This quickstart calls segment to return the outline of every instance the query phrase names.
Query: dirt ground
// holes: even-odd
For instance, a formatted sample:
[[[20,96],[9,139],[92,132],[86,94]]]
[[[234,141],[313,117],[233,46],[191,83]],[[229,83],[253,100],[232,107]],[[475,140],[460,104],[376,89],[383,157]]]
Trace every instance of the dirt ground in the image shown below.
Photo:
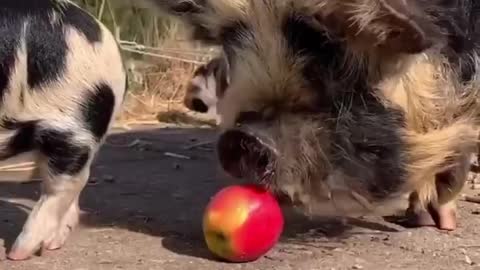
[[[393,269],[480,269],[480,209],[478,204],[460,202],[459,229],[450,233],[440,232],[433,228],[407,229],[386,222],[378,218],[351,220],[346,225],[336,220],[309,220],[286,212],[287,225],[281,242],[264,257],[253,263],[239,264],[222,263],[215,260],[204,245],[201,229],[202,212],[210,197],[223,186],[230,184],[218,171],[212,146],[201,143],[215,139],[214,131],[209,129],[167,128],[141,129],[111,135],[98,157],[94,166],[91,181],[81,196],[82,223],[62,249],[55,252],[48,252],[24,262],[12,262],[5,259],[5,250],[0,250],[0,270],[88,270],[121,269],[135,270],[152,269],[172,270],[269,269],[283,270],[360,269],[376,270]],[[8,248],[21,228],[29,208],[38,197],[38,182],[20,184],[0,181],[0,247]],[[475,194],[473,190],[467,188],[465,192]]]

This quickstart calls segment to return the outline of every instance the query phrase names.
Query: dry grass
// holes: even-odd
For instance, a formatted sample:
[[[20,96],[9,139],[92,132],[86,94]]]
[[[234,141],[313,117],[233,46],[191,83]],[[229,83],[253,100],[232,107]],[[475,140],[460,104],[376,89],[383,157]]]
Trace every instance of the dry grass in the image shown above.
[[[182,100],[186,85],[191,76],[194,68],[193,64],[188,64],[171,61],[162,61],[164,63],[143,69],[131,71],[136,80],[130,80],[130,88],[127,96],[127,100],[124,107],[124,112],[120,119],[126,120],[131,119],[144,120],[156,118],[156,114],[160,111],[168,110],[182,105]]]
[[[213,120],[205,119],[200,115],[195,114],[189,111],[183,105],[183,98],[187,84],[191,77],[196,66],[195,64],[169,60],[158,60],[149,66],[130,71],[130,87],[122,113],[117,120],[117,125],[124,127],[137,124],[158,124],[159,122],[177,124],[200,125],[215,125]]]

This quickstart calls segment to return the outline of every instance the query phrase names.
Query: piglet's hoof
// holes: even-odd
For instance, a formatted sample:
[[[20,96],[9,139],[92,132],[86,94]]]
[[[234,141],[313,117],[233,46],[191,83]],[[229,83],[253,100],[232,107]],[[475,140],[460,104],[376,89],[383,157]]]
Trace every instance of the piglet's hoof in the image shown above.
[[[27,241],[28,239],[24,237],[20,236],[7,254],[7,259],[14,261],[22,261],[27,260],[34,256],[35,255],[41,256],[43,252],[43,248],[42,247],[38,247],[31,242]]]
[[[7,258],[10,260],[15,261],[22,261],[30,259],[32,256],[33,252],[23,249],[14,248],[7,254]]]

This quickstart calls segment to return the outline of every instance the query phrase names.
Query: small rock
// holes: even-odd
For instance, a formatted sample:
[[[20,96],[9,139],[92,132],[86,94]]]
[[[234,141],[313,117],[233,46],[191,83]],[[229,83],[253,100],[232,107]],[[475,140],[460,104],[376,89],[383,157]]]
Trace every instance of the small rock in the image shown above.
[[[480,215],[480,211],[478,210],[473,210],[471,213],[471,214],[476,215]]]
[[[313,251],[307,250],[303,250],[302,253],[306,255],[312,255],[315,253]]]
[[[352,265],[352,269],[363,269],[363,266],[362,266],[358,264],[357,264],[353,266]]]
[[[104,174],[103,179],[106,183],[114,183],[116,182],[114,176],[110,175],[105,175]]]
[[[471,265],[475,264],[473,262],[468,255],[465,255],[465,262],[470,265]]]
[[[178,170],[180,170],[182,168],[180,164],[176,163],[173,164],[173,169]]]
[[[380,240],[380,238],[375,236],[372,236],[370,239],[370,241],[375,242],[379,242]]]

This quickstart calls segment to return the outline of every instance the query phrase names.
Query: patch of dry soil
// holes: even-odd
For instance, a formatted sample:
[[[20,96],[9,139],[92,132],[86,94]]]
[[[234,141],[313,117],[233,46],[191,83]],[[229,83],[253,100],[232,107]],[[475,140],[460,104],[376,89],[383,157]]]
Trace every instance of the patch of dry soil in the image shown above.
[[[480,210],[478,204],[460,202],[459,229],[450,233],[440,232],[433,228],[405,229],[379,219],[353,220],[346,225],[336,221],[307,220],[288,214],[287,227],[281,242],[266,256],[255,262],[246,264],[231,264],[218,262],[211,257],[204,244],[201,229],[201,217],[203,209],[210,197],[223,186],[230,184],[218,174],[212,148],[201,144],[214,139],[214,131],[206,129],[165,129],[138,130],[124,134],[112,135],[108,141],[116,146],[104,145],[93,169],[92,180],[81,196],[81,206],[84,211],[81,227],[76,230],[64,248],[55,252],[48,252],[24,262],[12,262],[4,259],[4,250],[0,250],[0,269],[23,270],[45,270],[162,269],[166,270],[275,269],[279,270],[362,269],[376,270],[393,269],[480,269]],[[27,214],[21,205],[31,206],[38,197],[38,183],[20,184],[2,182],[0,186],[0,242],[4,241],[3,246],[8,246],[19,231]],[[127,144],[140,139],[131,147],[119,147],[118,144]],[[195,147],[184,147],[195,144],[200,144]],[[474,195],[472,190],[465,191]]]

